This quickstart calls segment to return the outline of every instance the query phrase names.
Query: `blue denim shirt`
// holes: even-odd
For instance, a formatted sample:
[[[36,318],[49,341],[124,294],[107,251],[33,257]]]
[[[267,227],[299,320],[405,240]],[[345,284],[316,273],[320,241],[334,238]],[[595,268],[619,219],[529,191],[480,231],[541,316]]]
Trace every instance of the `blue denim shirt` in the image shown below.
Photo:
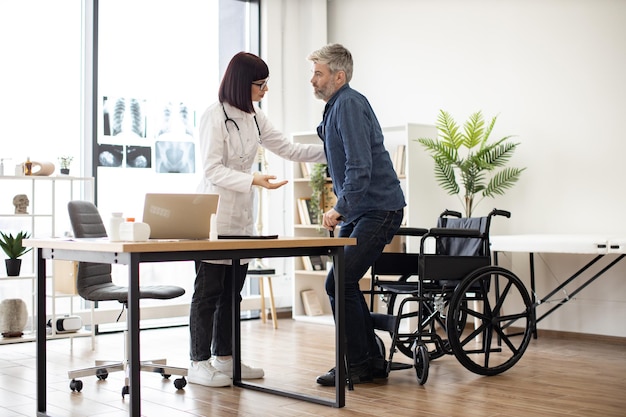
[[[346,222],[355,221],[366,212],[376,210],[393,211],[401,209],[406,205],[403,193],[389,154],[384,145],[384,139],[381,127],[368,101],[363,95],[352,89],[346,84],[337,91],[326,104],[323,119],[317,129],[319,137],[323,140],[330,175],[333,181],[333,186],[337,199],[335,210],[343,216]]]

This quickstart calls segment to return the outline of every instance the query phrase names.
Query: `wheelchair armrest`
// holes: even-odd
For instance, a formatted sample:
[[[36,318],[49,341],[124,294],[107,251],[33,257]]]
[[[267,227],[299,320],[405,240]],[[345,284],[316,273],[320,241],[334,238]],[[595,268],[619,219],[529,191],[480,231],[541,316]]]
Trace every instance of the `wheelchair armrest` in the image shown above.
[[[482,237],[480,230],[476,229],[448,228],[431,228],[427,235],[424,237]]]
[[[423,228],[405,227],[400,227],[396,233],[396,235],[407,236],[422,236],[428,233],[428,229]]]

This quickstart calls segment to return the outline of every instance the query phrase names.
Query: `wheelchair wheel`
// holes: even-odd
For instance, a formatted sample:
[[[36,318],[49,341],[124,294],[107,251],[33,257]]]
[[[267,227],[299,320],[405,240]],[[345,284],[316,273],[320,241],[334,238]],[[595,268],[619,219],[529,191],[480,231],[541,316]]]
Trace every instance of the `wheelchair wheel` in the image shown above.
[[[417,343],[417,340],[413,345],[413,358],[416,375],[419,384],[422,385],[426,383],[428,377],[429,365],[429,353],[427,347],[422,343]]]
[[[471,272],[457,287],[451,299],[448,312],[448,323],[456,324],[447,326],[448,335],[451,348],[458,361],[468,370],[481,375],[496,375],[507,370],[520,360],[531,339],[533,321],[531,300],[527,290],[519,278],[511,272],[501,267],[489,266]],[[465,327],[458,325],[466,321]]]

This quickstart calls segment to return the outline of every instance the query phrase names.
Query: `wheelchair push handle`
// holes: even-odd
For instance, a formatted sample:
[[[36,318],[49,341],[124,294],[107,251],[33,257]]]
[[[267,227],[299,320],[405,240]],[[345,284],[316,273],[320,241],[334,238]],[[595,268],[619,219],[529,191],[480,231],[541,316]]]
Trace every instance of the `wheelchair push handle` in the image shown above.
[[[462,216],[462,214],[460,212],[446,209],[440,215],[440,217],[452,217],[461,218]]]
[[[446,209],[446,210],[441,213],[439,217],[451,217],[462,218],[462,214],[460,212]],[[489,216],[503,216],[509,218],[510,218],[511,214],[509,211],[497,209],[494,208],[489,214]]]
[[[496,209],[493,209],[491,213],[490,212],[490,216],[503,216],[507,218],[509,218],[511,217],[511,213],[508,211]]]

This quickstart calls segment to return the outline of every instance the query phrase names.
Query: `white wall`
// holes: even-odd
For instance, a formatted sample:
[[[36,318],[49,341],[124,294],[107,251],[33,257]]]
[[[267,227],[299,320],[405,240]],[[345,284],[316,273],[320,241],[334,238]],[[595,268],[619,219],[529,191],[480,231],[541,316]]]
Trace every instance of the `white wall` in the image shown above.
[[[268,3],[281,4],[291,12],[282,23],[282,38],[268,40],[269,49],[281,48],[284,57],[294,62],[283,62],[285,74],[283,120],[286,131],[313,130],[322,114],[310,116],[312,96],[307,74],[299,78],[288,72],[289,67],[301,72],[299,59],[321,45],[309,45],[326,34],[326,27],[299,26],[309,7],[327,8],[327,40],[344,44],[354,54],[355,70],[351,86],[369,97],[382,125],[395,125],[407,122],[434,123],[439,109],[446,109],[461,123],[472,111],[481,110],[488,117],[500,114],[492,138],[513,134],[522,143],[510,164],[527,168],[518,184],[497,201],[484,200],[478,208],[477,216],[495,207],[510,210],[513,214],[511,220],[494,225],[494,233],[592,233],[626,235],[626,219],[620,213],[626,202],[621,185],[622,161],[626,148],[622,120],[626,112],[626,2],[618,0],[473,0],[329,0],[325,6],[318,1],[303,2],[304,10],[286,0],[273,0]],[[626,336],[626,328],[619,318],[626,315],[626,264],[620,264],[555,314],[541,323],[541,328]],[[430,177],[423,179],[429,192],[423,196],[423,207],[461,208],[454,198],[444,196]],[[550,256],[539,272],[572,271],[580,256]],[[512,269],[527,280],[527,257],[511,255]]]
[[[473,111],[482,110],[486,116],[500,114],[493,138],[514,134],[521,143],[511,165],[528,167],[520,181],[506,196],[495,201],[484,201],[478,208],[484,212],[496,206],[513,212],[511,221],[499,222],[495,231],[503,233],[594,233],[626,235],[626,218],[620,214],[626,202],[626,194],[621,191],[621,176],[626,145],[622,122],[626,109],[626,2],[611,0],[590,1],[580,0],[527,1],[397,0],[383,2],[371,0],[335,0],[328,3],[329,42],[341,42],[354,53],[355,71],[352,86],[368,96],[383,125],[413,121],[433,124],[439,109],[446,109],[462,122]],[[622,319],[626,313],[626,264],[619,264],[616,268],[579,294],[576,299],[540,323],[540,328],[626,336]],[[579,255],[542,256],[537,261],[540,288],[549,288],[588,259]],[[528,262],[526,256],[510,256],[513,270],[527,280]]]
[[[446,109],[461,122],[472,112],[482,109],[486,116],[500,115],[493,138],[514,134],[521,143],[511,164],[528,167],[521,180],[497,205],[512,211],[514,216],[507,231],[514,233],[544,232],[565,233],[626,233],[626,219],[618,215],[626,202],[626,194],[620,191],[623,155],[626,148],[622,120],[626,112],[626,53],[626,1],[551,0],[547,1],[449,0],[395,0],[383,2],[374,0],[330,0],[329,5],[329,41],[343,43],[354,54],[355,70],[352,86],[368,95],[383,126],[408,121],[434,123],[439,109]],[[486,201],[480,207],[486,211],[496,203]]]

